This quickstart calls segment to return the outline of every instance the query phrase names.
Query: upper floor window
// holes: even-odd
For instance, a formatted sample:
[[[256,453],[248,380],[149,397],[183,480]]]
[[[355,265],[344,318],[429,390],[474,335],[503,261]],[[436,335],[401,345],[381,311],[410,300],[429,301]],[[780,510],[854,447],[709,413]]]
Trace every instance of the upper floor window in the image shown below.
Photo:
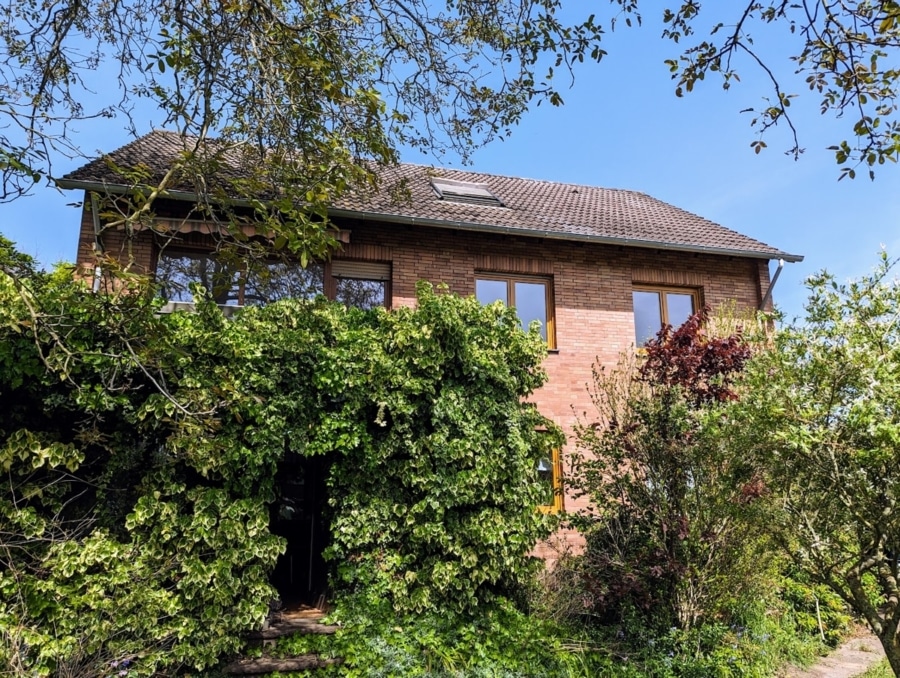
[[[190,288],[190,283],[197,283],[208,292],[211,298],[219,305],[260,305],[286,298],[311,298],[324,293],[324,270],[322,265],[314,263],[305,268],[279,260],[261,262],[259,266],[247,267],[245,263],[234,258],[207,251],[175,250],[167,248],[161,251],[157,262],[156,279],[161,288],[161,294],[169,301],[191,302],[193,297]]]
[[[373,308],[378,306],[389,307],[391,269],[390,264],[375,262],[343,260],[333,260],[329,265],[329,289],[325,290],[329,297],[350,306],[365,309]]]
[[[687,320],[699,307],[699,294],[697,290],[678,288],[636,288],[633,292],[633,302],[636,346],[642,346],[649,340],[654,338],[663,326],[667,324],[677,328]]]
[[[552,287],[549,280],[536,277],[478,274],[475,282],[476,297],[481,304],[488,304],[498,300],[515,309],[524,329],[527,330],[532,321],[539,320],[541,336],[547,343],[549,348],[555,348],[552,296]]]
[[[156,280],[164,297],[171,302],[191,302],[193,298],[190,288],[190,283],[198,283],[217,304],[225,306],[262,305],[286,298],[311,299],[318,295],[324,295],[350,306],[369,308],[388,305],[389,299],[390,264],[336,260],[326,264],[312,262],[305,269],[295,262],[280,260],[265,261],[250,267],[236,257],[200,250],[182,250],[166,248],[160,252],[157,263]]]

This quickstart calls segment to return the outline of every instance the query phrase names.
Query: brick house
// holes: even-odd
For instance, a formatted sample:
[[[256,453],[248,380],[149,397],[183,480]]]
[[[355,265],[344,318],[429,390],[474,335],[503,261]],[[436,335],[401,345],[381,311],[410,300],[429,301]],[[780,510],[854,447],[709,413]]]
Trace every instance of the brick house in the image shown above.
[[[795,262],[803,260],[642,193],[402,164],[389,172],[382,185],[403,179],[410,198],[397,202],[386,189],[365,199],[349,198],[334,206],[330,216],[341,231],[341,247],[329,262],[311,267],[287,281],[294,294],[322,293],[352,303],[398,307],[415,303],[415,282],[422,280],[445,284],[461,295],[477,294],[484,302],[499,299],[517,307],[524,321],[539,320],[549,347],[545,365],[550,380],[533,398],[542,412],[569,431],[576,414],[592,409],[586,388],[595,361],[614,366],[621,352],[653,335],[664,321],[677,324],[702,304],[735,303],[739,309],[765,308],[771,304],[770,260]],[[208,237],[216,225],[182,217],[194,195],[173,191],[157,204],[156,212],[178,236],[163,244],[149,231],[142,232],[127,246],[121,231],[106,231],[97,242],[98,218],[90,194],[128,193],[102,158],[71,173],[58,182],[62,188],[86,191],[77,262],[93,268],[98,244],[108,255],[131,259],[134,269],[158,274],[174,302],[185,301],[185,277],[207,266]],[[154,176],[185,146],[178,135],[157,130],[111,153],[109,157],[118,166],[147,165]],[[265,302],[266,291],[249,281],[222,291],[220,302],[228,304]],[[558,484],[563,464],[555,458],[546,472]],[[554,507],[578,508],[574,498],[559,496]]]

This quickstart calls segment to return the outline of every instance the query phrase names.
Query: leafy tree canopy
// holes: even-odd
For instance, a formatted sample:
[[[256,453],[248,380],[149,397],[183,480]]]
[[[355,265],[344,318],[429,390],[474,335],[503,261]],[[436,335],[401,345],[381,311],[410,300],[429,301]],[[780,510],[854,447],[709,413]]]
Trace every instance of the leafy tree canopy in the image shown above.
[[[900,548],[900,472],[900,321],[900,284],[890,278],[891,267],[886,255],[874,273],[850,284],[839,284],[826,272],[810,278],[805,323],[786,326],[777,333],[770,348],[750,362],[742,388],[745,394],[734,406],[731,428],[735,441],[744,436],[744,456],[760,469],[761,490],[776,499],[766,524],[798,566],[839,594],[866,621],[880,638],[895,673],[900,674]]]

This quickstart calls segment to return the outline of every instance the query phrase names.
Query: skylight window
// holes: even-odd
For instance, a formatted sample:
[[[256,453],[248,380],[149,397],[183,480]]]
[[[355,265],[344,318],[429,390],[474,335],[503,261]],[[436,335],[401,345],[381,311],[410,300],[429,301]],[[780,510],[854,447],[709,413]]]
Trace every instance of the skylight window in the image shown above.
[[[503,203],[490,189],[486,184],[472,183],[440,178],[431,178],[431,184],[440,199],[452,202],[495,207],[504,207]]]

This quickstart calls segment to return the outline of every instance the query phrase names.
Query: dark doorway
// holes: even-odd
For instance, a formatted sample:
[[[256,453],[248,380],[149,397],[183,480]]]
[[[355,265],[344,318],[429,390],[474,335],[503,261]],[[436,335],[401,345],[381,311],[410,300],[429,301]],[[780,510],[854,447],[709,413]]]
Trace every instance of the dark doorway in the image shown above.
[[[272,583],[277,589],[285,607],[314,606],[320,602],[327,590],[327,570],[322,554],[330,538],[324,513],[327,506],[326,479],[329,465],[323,457],[303,457],[292,455],[283,461],[276,476],[277,499],[271,509],[271,531],[287,540],[286,551],[278,560],[272,576]]]

